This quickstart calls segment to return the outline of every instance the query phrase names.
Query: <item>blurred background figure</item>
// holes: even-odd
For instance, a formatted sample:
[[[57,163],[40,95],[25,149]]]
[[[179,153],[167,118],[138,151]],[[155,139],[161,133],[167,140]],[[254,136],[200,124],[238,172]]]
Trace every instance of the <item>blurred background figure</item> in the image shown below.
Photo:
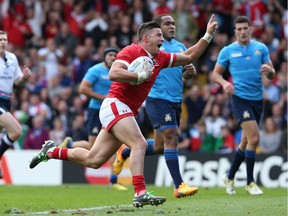
[[[259,148],[260,153],[269,154],[277,153],[279,152],[279,148],[281,144],[282,135],[282,131],[281,130],[276,123],[272,117],[269,117],[264,120],[264,125],[263,129],[260,130],[260,135]]]
[[[43,144],[45,141],[50,139],[48,129],[45,127],[44,122],[42,115],[38,115],[34,117],[32,121],[32,128],[29,129],[24,140],[23,149],[41,149]]]

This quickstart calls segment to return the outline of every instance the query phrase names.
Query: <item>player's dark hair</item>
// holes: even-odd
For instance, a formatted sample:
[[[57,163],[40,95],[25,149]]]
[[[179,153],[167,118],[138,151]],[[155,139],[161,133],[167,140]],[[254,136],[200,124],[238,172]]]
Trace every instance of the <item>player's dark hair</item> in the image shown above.
[[[7,32],[0,30],[0,35],[7,35]]]
[[[162,18],[162,17],[167,16],[171,16],[167,14],[161,14],[157,16],[152,20],[156,22],[160,25],[161,25],[163,21]]]
[[[117,48],[113,47],[108,47],[106,48],[105,48],[103,53],[104,57],[105,59],[105,57],[109,52],[113,52],[117,54],[118,54],[119,50]]]
[[[234,26],[234,30],[236,25],[236,24],[241,23],[248,23],[249,27],[251,24],[251,22],[249,18],[245,16],[239,16],[235,18],[233,26]]]
[[[160,24],[154,21],[149,21],[151,22],[148,22],[141,24],[137,32],[138,41],[141,41],[142,40],[144,35],[146,35],[149,31],[149,34],[151,30],[155,28],[161,28],[161,26],[159,25]]]

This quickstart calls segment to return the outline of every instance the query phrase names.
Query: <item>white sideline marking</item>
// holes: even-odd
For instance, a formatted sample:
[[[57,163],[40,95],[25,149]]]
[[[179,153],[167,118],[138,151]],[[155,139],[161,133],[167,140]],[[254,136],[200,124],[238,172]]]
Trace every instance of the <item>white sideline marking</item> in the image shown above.
[[[55,210],[55,212],[62,213],[62,212],[66,213],[71,212],[84,211],[88,211],[99,210],[112,208],[115,207],[113,208],[122,207],[133,207],[133,205],[118,205],[114,206],[103,206],[87,208],[68,209],[64,210],[66,209],[60,210]],[[51,211],[54,211],[53,210],[49,211],[39,212],[31,212],[26,214],[31,214],[35,215],[40,214],[51,214]]]

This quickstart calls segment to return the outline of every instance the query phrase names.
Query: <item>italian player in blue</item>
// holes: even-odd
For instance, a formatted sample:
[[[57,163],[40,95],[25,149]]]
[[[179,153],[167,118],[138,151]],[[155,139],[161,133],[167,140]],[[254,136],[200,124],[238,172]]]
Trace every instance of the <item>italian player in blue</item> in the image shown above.
[[[148,146],[145,155],[163,154],[163,150],[166,163],[174,183],[174,196],[177,198],[193,195],[198,191],[198,187],[190,187],[184,182],[180,173],[179,166],[177,146],[178,146],[178,130],[181,112],[181,105],[183,98],[183,74],[188,78],[192,78],[196,72],[195,67],[191,64],[184,66],[180,66],[162,69],[159,74],[146,100],[146,110],[154,129],[154,139],[147,139]],[[176,40],[175,39],[176,30],[175,26],[175,22],[171,16],[166,14],[162,14],[154,18],[154,21],[160,24],[164,39],[165,39],[160,50],[161,50],[171,53],[180,53],[186,50],[184,44]],[[113,165],[115,173],[118,174],[122,171],[125,160],[130,156],[130,149],[124,145],[118,150],[116,159]]]
[[[113,62],[115,61],[118,49],[111,47],[105,48],[103,53],[104,61],[97,64],[89,68],[83,79],[80,84],[79,89],[79,93],[86,95],[90,99],[89,101],[87,118],[88,120],[87,124],[88,134],[89,132],[88,142],[85,140],[73,141],[72,137],[66,137],[59,147],[64,148],[73,148],[80,147],[84,148],[88,150],[92,147],[96,139],[96,138],[102,127],[99,117],[99,113],[101,105],[108,93],[112,82],[108,77],[109,71]],[[113,189],[120,190],[124,191],[128,189],[122,185],[117,183],[118,177],[117,175],[113,173],[113,168],[111,170],[110,183],[110,187]],[[115,155],[110,159],[111,163],[111,168],[112,168],[112,164],[115,159]]]
[[[253,173],[256,155],[256,148],[259,142],[259,123],[262,113],[263,95],[262,79],[273,79],[275,74],[272,62],[271,62],[268,49],[264,44],[251,39],[252,33],[250,20],[244,16],[238,16],[234,21],[234,30],[236,38],[236,41],[225,47],[220,52],[213,73],[213,81],[214,81],[222,86],[225,93],[231,97],[231,106],[233,113],[237,119],[242,129],[242,134],[241,141],[237,149],[229,171],[224,177],[224,181],[226,186],[226,193],[230,195],[236,194],[234,187],[234,177],[244,159],[246,163],[247,181],[247,186],[245,186],[245,190],[252,195],[260,195],[264,193],[257,185],[254,180]],[[224,80],[221,74],[226,70],[224,69],[229,69],[232,77],[233,83]]]

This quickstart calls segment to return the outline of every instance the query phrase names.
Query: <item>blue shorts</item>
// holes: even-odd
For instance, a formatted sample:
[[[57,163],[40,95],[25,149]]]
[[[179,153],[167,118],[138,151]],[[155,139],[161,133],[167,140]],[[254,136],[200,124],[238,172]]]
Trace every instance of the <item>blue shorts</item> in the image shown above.
[[[239,125],[240,124],[245,121],[255,120],[259,126],[259,124],[263,109],[263,100],[252,101],[252,100],[243,99],[237,96],[233,95],[231,99],[231,106],[233,113],[238,121]]]
[[[1,115],[7,112],[10,112],[11,103],[10,100],[0,99],[0,115]]]
[[[146,100],[146,111],[149,118],[154,129],[158,129],[158,133],[159,132],[168,128],[177,128],[179,127],[181,111],[182,111],[181,104],[182,103],[175,103],[165,100],[161,99],[157,99],[149,97]]]
[[[102,127],[99,117],[99,110],[95,109],[93,109],[89,108],[88,111],[87,115],[88,121],[87,120],[88,126],[88,132],[89,136],[97,136],[100,131]]]

